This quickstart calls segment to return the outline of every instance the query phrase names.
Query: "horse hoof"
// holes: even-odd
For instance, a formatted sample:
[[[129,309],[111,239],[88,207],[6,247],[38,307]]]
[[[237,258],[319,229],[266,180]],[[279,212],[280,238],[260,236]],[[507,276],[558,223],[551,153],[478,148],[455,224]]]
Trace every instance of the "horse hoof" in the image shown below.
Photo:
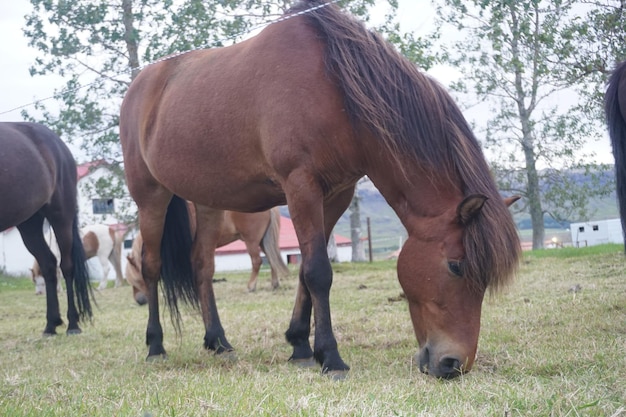
[[[42,334],[43,337],[46,338],[53,337],[57,335],[57,333],[55,332],[50,332],[44,331]]]
[[[66,332],[67,335],[75,335],[83,333],[81,332],[83,331],[79,328],[75,328],[77,329],[68,329]]]
[[[163,353],[164,354],[149,355],[147,356],[146,361],[146,362],[151,363],[156,363],[163,362],[167,360],[167,354]]]
[[[310,358],[293,359],[289,359],[289,362],[298,367],[303,368],[308,368],[316,366],[317,364],[314,358],[310,356]]]
[[[226,350],[218,354],[216,351],[215,356],[217,357],[224,361],[229,362],[237,362],[238,358],[236,352],[233,350]]]
[[[323,374],[333,381],[340,381],[346,379],[348,376],[349,371],[347,370],[334,370],[332,371],[328,371]]]

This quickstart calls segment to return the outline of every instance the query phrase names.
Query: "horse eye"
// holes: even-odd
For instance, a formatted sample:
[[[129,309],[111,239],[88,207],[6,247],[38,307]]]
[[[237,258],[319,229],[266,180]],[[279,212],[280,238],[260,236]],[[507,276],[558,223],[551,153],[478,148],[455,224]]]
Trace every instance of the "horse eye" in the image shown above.
[[[462,277],[464,272],[463,263],[462,261],[449,261],[448,264],[449,271],[453,274],[458,277]]]

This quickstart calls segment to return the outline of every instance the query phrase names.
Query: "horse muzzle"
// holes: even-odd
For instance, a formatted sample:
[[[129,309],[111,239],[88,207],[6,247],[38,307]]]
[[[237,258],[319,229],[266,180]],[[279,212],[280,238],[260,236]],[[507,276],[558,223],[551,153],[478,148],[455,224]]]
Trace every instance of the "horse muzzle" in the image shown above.
[[[450,379],[455,378],[469,371],[472,365],[468,357],[452,353],[436,354],[432,348],[427,345],[415,355],[415,363],[419,364],[420,371],[426,374],[443,379]]]

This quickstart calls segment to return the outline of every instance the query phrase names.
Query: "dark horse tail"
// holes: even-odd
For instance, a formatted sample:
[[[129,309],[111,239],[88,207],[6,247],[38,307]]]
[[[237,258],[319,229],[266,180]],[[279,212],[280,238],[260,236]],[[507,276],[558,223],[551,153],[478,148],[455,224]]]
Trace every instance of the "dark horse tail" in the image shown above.
[[[619,96],[620,92],[619,87],[623,77],[626,77],[626,60],[618,65],[610,77],[605,97],[605,113],[615,161],[615,170],[617,197],[619,204],[623,235],[626,243],[626,121],[624,117],[626,114],[626,109],[620,109]],[[626,91],[623,91],[624,96],[622,100],[626,99]],[[626,80],[623,80],[624,84],[626,87]]]
[[[161,274],[162,286],[164,290],[166,301],[172,317],[172,321],[176,329],[180,330],[181,317],[178,307],[179,300],[198,308],[198,290],[194,277],[191,259],[192,236],[190,226],[190,218],[186,201],[177,196],[173,196],[167,210],[161,244],[161,257],[162,261]]]
[[[93,290],[90,284],[90,278],[86,264],[87,260],[78,227],[78,215],[73,218],[72,233],[72,247],[71,254],[73,266],[73,282],[76,299],[78,314],[81,319],[91,319],[93,314],[90,299],[93,299]]]

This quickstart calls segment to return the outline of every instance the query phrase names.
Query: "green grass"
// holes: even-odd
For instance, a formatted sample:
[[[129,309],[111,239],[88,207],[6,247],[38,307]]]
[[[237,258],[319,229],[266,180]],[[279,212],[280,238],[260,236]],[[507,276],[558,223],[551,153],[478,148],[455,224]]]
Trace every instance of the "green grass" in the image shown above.
[[[83,324],[83,335],[41,338],[45,320],[45,299],[35,295],[29,279],[0,278],[0,416],[442,416],[626,416],[626,259],[620,244],[580,249],[547,250],[525,254],[518,279],[503,294],[485,299],[478,357],[473,371],[453,381],[439,381],[420,373],[410,361],[418,349],[405,302],[398,301],[400,292],[393,261],[336,265],[331,301],[334,327],[343,359],[352,366],[348,379],[337,382],[321,375],[318,368],[296,368],[286,362],[291,350],[284,340],[295,292],[295,270],[278,291],[270,291],[268,272],[261,274],[257,294],[246,293],[247,273],[219,273],[228,280],[214,284],[221,318],[231,343],[237,348],[237,359],[217,357],[202,350],[203,325],[197,313],[185,310],[183,333],[177,337],[167,315],[162,320],[169,360],[146,364],[145,329],[148,309],[135,305],[129,287],[107,289],[97,293],[98,308],[92,324]]]
[[[528,259],[549,258],[567,259],[568,258],[585,257],[610,254],[618,252],[623,252],[624,248],[624,244],[602,244],[604,245],[599,245],[581,248],[569,247],[559,248],[558,250],[552,249],[545,249],[526,252],[524,256]]]

